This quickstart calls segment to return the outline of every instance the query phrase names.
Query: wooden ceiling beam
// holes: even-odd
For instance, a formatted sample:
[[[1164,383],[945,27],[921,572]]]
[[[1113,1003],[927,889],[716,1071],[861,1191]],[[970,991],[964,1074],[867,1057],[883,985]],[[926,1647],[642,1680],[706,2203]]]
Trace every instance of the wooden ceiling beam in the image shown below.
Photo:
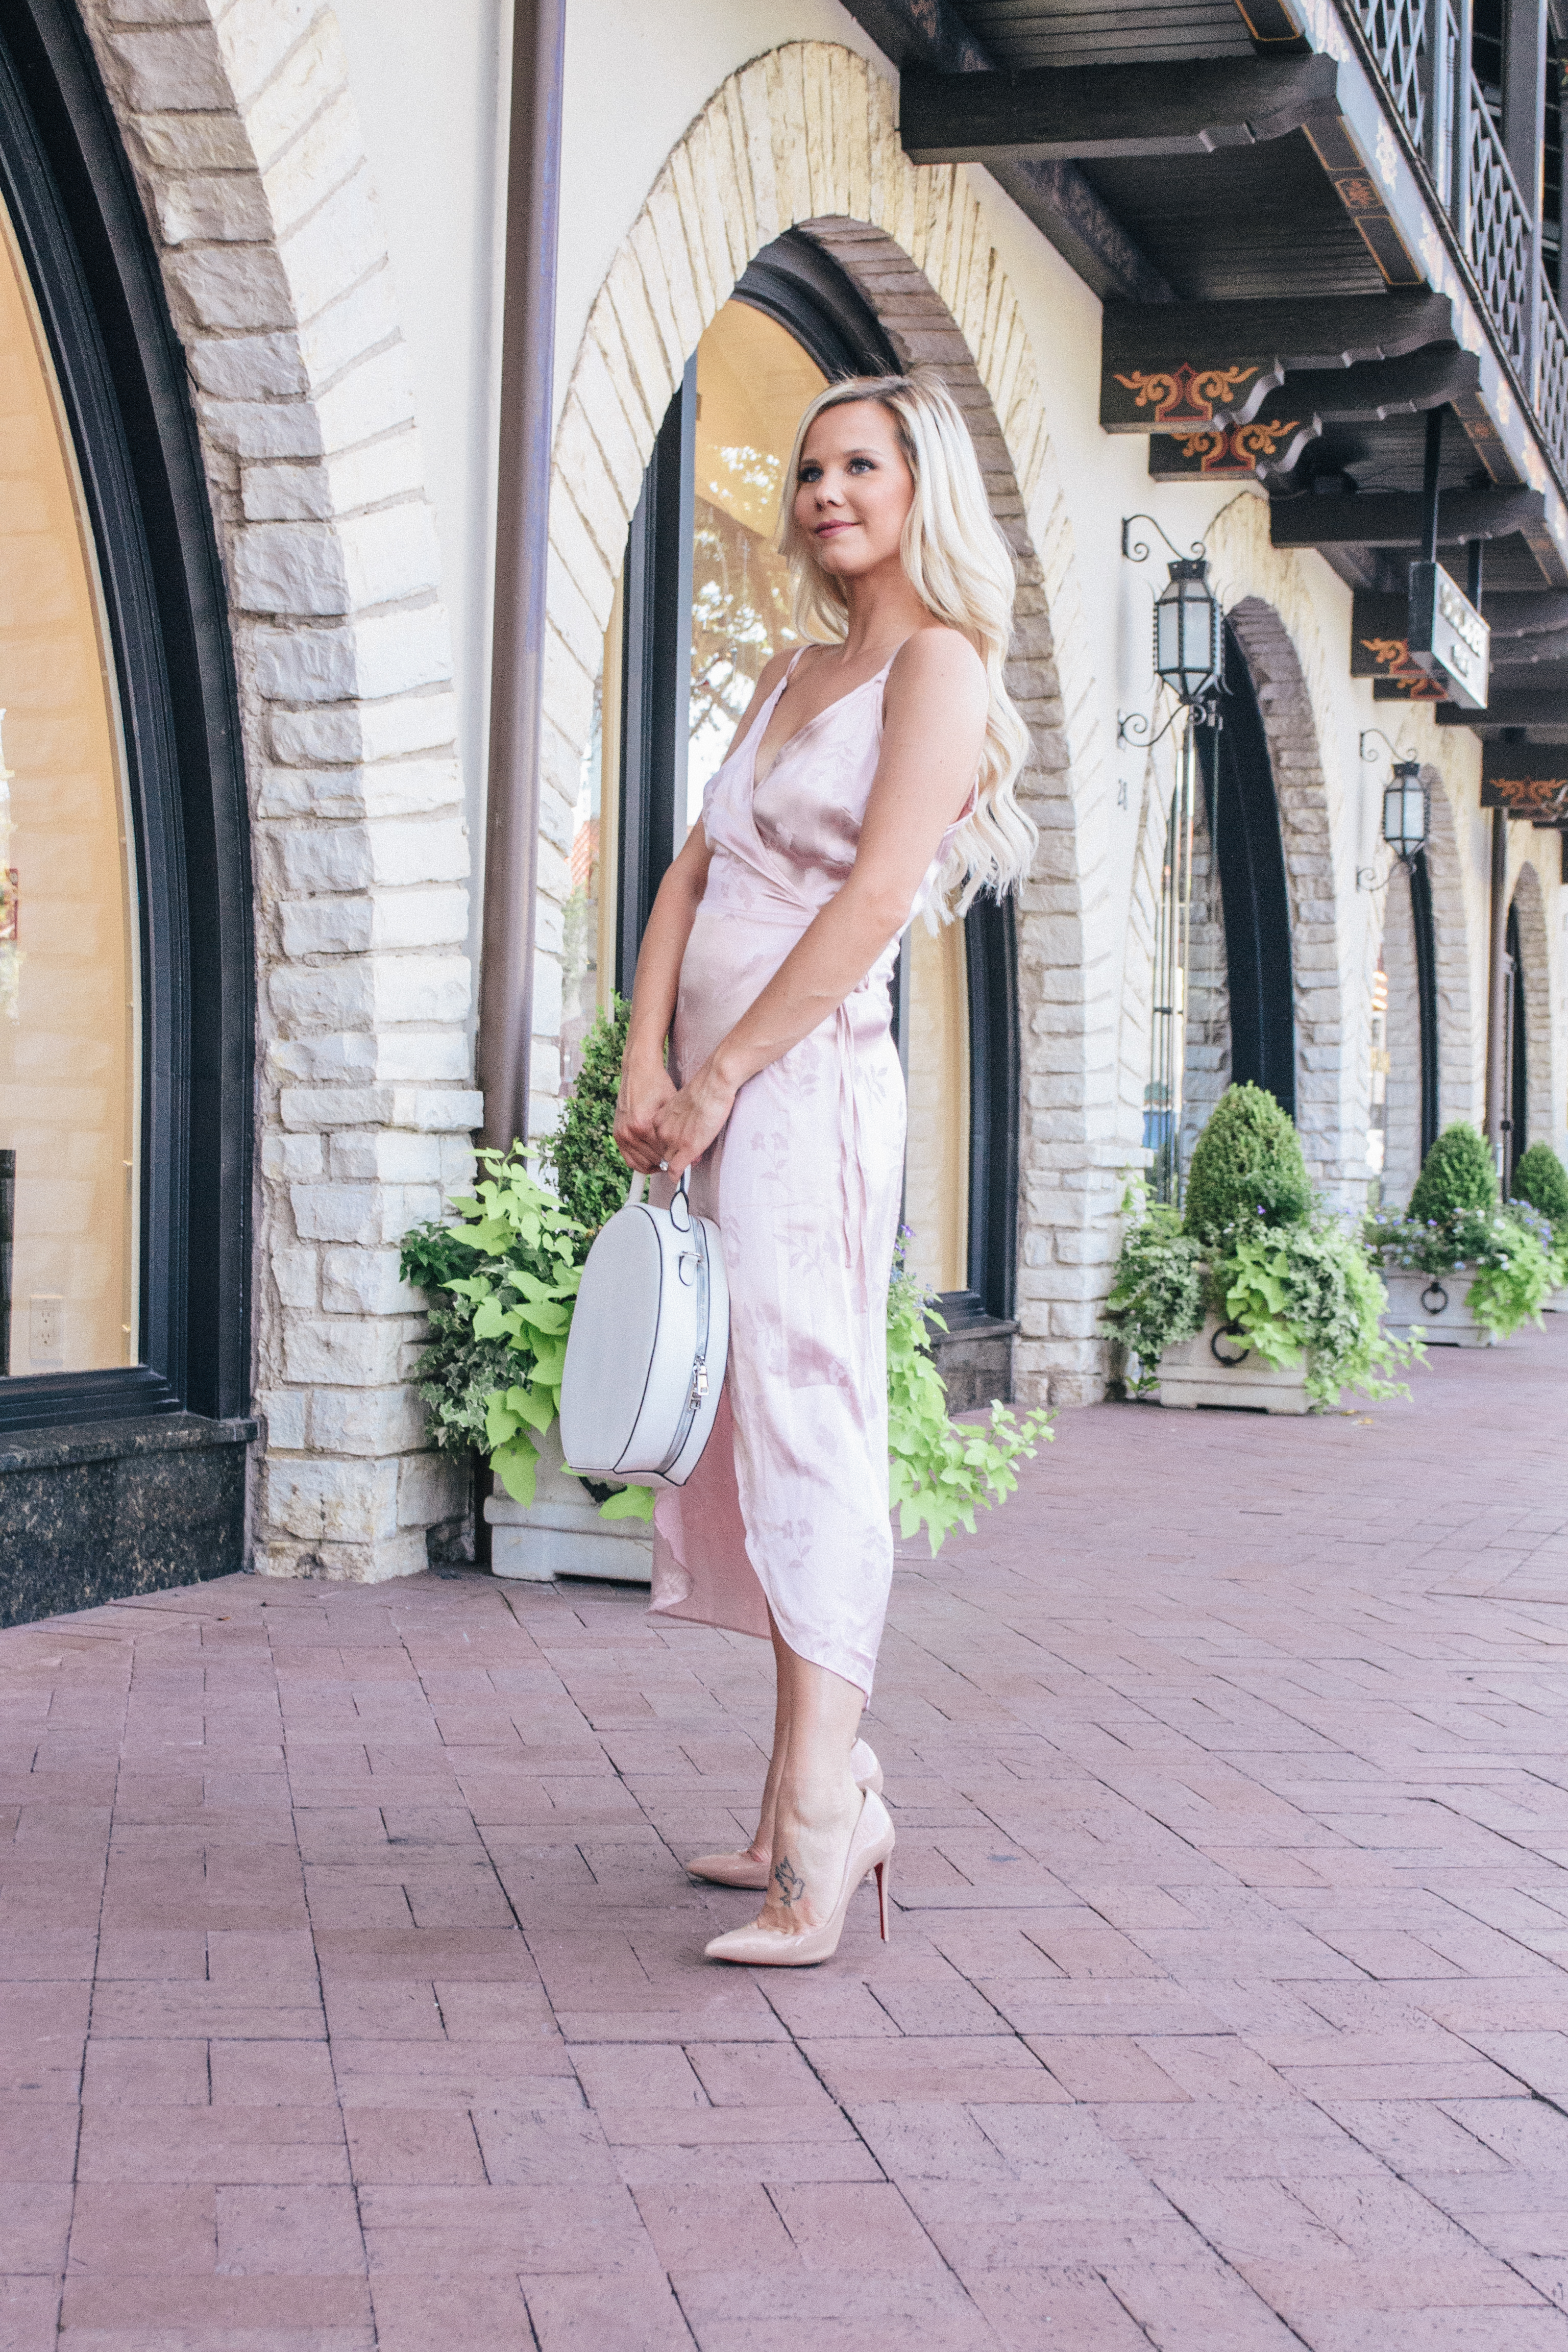
[[[1422,498],[1417,492],[1365,492],[1355,495],[1310,493],[1272,503],[1270,509],[1271,543],[1278,549],[1299,549],[1333,546],[1418,547],[1422,541]],[[1447,491],[1439,504],[1442,545],[1539,532],[1544,514],[1544,494],[1531,489],[1487,488]]]
[[[1326,55],[1286,58],[1223,58],[956,74],[905,73],[900,84],[900,135],[906,153],[919,164],[1029,160],[1065,162],[1194,154],[1263,143],[1310,126],[1338,124],[1337,65]]]
[[[1468,376],[1455,338],[1452,302],[1441,293],[1404,289],[1384,294],[1288,299],[1106,306],[1102,315],[1100,423],[1107,432],[1188,434],[1202,427],[1247,424],[1290,377],[1290,397],[1318,414],[1320,394],[1331,414],[1377,411],[1463,397]],[[1394,376],[1354,374],[1428,353],[1426,368]],[[1331,381],[1296,387],[1304,373]]]
[[[1568,732],[1568,665],[1561,665],[1528,686],[1491,686],[1487,706],[1479,711],[1465,711],[1451,703],[1438,703],[1434,714],[1439,726],[1561,728]]]

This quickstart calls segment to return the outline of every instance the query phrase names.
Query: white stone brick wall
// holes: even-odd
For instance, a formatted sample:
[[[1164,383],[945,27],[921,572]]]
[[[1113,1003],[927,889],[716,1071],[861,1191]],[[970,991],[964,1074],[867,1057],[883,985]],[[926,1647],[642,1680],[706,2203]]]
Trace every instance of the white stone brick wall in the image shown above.
[[[450,642],[408,378],[386,257],[335,17],[319,0],[80,0],[158,244],[175,325],[184,343],[228,587],[251,801],[258,993],[256,1393],[268,1433],[257,1520],[258,1568],[372,1580],[424,1567],[427,1531],[464,1507],[452,1467],[426,1449],[422,1413],[406,1381],[421,1303],[397,1278],[397,1239],[468,1179],[480,1107],[471,1078],[467,842],[456,749]]]

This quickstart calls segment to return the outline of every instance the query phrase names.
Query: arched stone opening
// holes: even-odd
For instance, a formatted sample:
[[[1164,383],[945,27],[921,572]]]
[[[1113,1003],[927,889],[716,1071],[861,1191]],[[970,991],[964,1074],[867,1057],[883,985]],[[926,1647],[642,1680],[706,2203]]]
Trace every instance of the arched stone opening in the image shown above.
[[[1231,607],[1228,615],[1245,656],[1262,716],[1279,812],[1289,904],[1296,1040],[1296,1118],[1309,1168],[1316,1181],[1331,1189],[1365,1184],[1365,1162],[1352,1163],[1354,1139],[1365,1130],[1367,1080],[1364,1054],[1348,1066],[1343,1048],[1340,944],[1327,793],[1310,697],[1297,649],[1277,609],[1250,593]]]
[[[1510,906],[1517,920],[1524,1023],[1524,1054],[1526,1086],[1526,1141],[1555,1142],[1552,1076],[1552,1047],[1548,938],[1540,877],[1532,861],[1524,863],[1519,871]]]
[[[259,1043],[255,1394],[268,1432],[256,1564],[271,1572],[377,1579],[425,1567],[427,1529],[459,1514],[463,1498],[451,1465],[426,1449],[422,1410],[401,1373],[421,1301],[398,1280],[396,1239],[472,1170],[469,1135],[481,1112],[470,1082],[468,849],[457,757],[449,638],[398,316],[336,17],[326,5],[247,10],[202,0],[134,13],[106,0],[81,0],[81,10],[156,238],[171,312],[185,354],[228,592],[255,846]]]
[[[552,478],[549,656],[546,680],[535,1067],[542,1076],[558,1067],[553,957],[571,883],[566,851],[604,646],[632,515],[661,421],[691,352],[753,256],[792,226],[812,235],[856,282],[904,363],[938,368],[970,419],[994,511],[1018,560],[1017,631],[1008,679],[1034,740],[1021,793],[1042,832],[1040,855],[1018,904],[1017,941],[1023,1068],[1017,1385],[1020,1396],[1078,1402],[1100,1391],[1102,1349],[1095,1331],[1102,1284],[1085,1230],[1111,1192],[1087,1143],[1085,982],[1074,807],[1037,515],[1048,522],[1058,570],[1065,562],[1065,530],[1037,373],[1015,297],[987,238],[979,205],[958,170],[913,167],[899,147],[890,89],[849,50],[810,42],[768,53],[724,83],[670,155],[595,300],[560,414]],[[553,1087],[532,1106],[536,1126],[554,1117]],[[811,126],[830,112],[837,136],[825,143]],[[1102,1255],[1110,1255],[1109,1219],[1100,1219]]]

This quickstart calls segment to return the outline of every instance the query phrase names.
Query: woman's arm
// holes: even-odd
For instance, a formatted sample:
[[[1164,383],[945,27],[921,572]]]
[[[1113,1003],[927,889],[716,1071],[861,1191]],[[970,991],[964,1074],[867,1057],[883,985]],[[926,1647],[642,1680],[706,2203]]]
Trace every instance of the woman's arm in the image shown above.
[[[866,810],[855,866],[841,888],[816,918],[752,1006],[679,1093],[668,1084],[652,1118],[655,1155],[677,1173],[700,1156],[722,1127],[740,1087],[810,1034],[857,988],[905,923],[922,878],[973,784],[984,740],[989,695],[984,667],[973,647],[954,630],[921,630],[900,650],[889,678],[882,751]]]
[[[638,951],[615,1128],[616,1145],[634,1171],[653,1173],[667,1156],[654,1126],[658,1112],[678,1090],[665,1066],[664,1049],[675,1012],[681,963],[705,887],[711,854],[702,824],[697,824],[663,877]],[[731,746],[731,753],[744,739],[763,702],[770,697],[790,656],[786,651],[773,656],[763,671]]]

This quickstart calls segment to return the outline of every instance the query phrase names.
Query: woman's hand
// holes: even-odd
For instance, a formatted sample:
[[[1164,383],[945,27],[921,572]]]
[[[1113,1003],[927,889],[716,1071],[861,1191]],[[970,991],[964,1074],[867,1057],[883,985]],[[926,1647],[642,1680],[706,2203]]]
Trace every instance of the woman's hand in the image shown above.
[[[654,1163],[666,1162],[669,1173],[677,1176],[703,1155],[723,1128],[733,1104],[735,1088],[723,1083],[710,1060],[698,1070],[689,1086],[669,1094],[658,1111],[654,1124],[658,1148]]]
[[[641,1174],[658,1173],[661,1160],[668,1157],[658,1137],[657,1122],[663,1108],[677,1094],[675,1084],[661,1061],[646,1066],[624,1067],[617,1102],[614,1131],[616,1144],[631,1168]]]

